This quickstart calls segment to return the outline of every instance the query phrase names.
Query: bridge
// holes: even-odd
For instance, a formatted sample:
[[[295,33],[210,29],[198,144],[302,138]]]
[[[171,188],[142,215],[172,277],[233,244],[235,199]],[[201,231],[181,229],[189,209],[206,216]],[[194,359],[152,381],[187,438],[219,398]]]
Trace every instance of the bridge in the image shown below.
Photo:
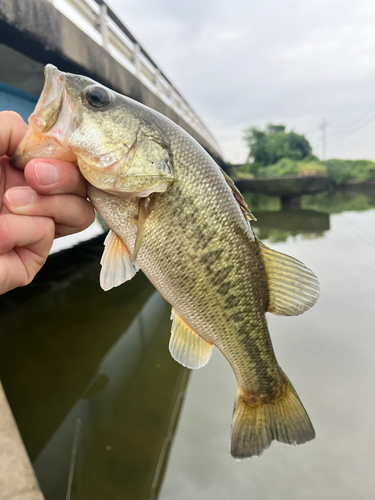
[[[323,176],[287,176],[285,177],[264,178],[250,179],[242,179],[236,181],[236,185],[240,191],[245,192],[261,193],[270,196],[276,196],[280,197],[283,208],[300,208],[301,195],[314,194],[326,191],[334,187],[334,183],[329,177]]]
[[[31,1],[19,0],[0,0],[0,59],[2,63],[0,75],[0,109],[12,109],[18,112],[26,119],[32,111],[43,86],[43,69],[45,64],[52,63],[61,70],[85,75],[164,114],[183,128],[199,142],[220,164],[222,160],[220,149],[214,138],[197,114],[135,37],[103,0],[35,0]]]

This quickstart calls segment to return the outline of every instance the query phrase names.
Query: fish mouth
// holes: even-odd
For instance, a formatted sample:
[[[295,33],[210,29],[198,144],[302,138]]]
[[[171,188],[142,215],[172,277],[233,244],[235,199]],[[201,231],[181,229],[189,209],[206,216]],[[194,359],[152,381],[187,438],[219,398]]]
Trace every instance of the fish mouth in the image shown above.
[[[76,158],[71,149],[68,145],[66,139],[71,123],[71,118],[68,111],[72,112],[71,104],[67,103],[67,94],[64,73],[60,72],[54,65],[48,64],[45,68],[45,81],[43,89],[34,111],[29,118],[29,128],[24,137],[20,143],[11,159],[11,164],[17,168],[23,169],[30,160],[37,158],[52,158],[75,162]],[[68,110],[62,110],[68,107]]]
[[[45,68],[45,83],[41,95],[37,104],[35,110],[29,119],[29,123],[37,133],[47,133],[55,124],[62,107],[64,90],[64,76],[55,66],[48,64]]]

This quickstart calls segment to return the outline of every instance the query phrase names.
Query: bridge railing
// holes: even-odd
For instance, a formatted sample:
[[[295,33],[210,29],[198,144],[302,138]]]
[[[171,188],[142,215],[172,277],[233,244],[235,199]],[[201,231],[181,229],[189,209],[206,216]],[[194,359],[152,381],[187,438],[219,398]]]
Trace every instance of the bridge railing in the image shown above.
[[[206,127],[194,111],[147,52],[106,3],[102,0],[48,0],[56,8],[87,34],[114,58],[134,75],[199,133],[215,151],[220,152],[220,148]]]

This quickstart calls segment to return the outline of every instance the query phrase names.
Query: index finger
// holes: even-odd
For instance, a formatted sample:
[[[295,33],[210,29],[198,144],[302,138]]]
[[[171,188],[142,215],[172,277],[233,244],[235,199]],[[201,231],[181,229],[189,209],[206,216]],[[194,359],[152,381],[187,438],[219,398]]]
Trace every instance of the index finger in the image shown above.
[[[12,111],[4,111],[0,113],[0,157],[5,155],[11,157],[15,151],[19,143],[22,139],[26,132],[28,127],[20,115]]]

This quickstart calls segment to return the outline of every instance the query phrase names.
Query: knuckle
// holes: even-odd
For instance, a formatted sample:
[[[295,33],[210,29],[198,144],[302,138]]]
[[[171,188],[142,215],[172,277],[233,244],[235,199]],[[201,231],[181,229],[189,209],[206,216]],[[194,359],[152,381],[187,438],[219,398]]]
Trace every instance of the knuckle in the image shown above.
[[[31,216],[30,219],[34,225],[33,231],[39,236],[39,239],[47,238],[54,234],[54,230],[55,226],[54,221],[50,216],[40,215],[35,216]]]
[[[8,110],[0,112],[0,114],[2,119],[12,121],[18,121],[22,122],[24,121],[21,116],[17,112],[9,110]]]
[[[79,212],[78,216],[76,219],[76,227],[80,230],[82,230],[86,228],[93,223],[93,222],[95,218],[95,213],[93,208],[91,204],[86,200],[82,200],[82,208]]]

